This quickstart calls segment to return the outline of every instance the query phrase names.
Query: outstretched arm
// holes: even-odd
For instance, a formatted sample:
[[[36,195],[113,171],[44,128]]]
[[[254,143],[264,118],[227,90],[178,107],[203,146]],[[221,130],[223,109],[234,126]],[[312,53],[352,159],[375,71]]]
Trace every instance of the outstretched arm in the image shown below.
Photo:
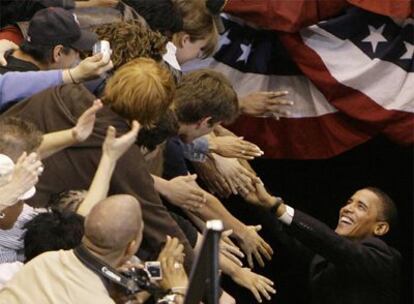
[[[253,257],[255,258],[260,266],[264,266],[263,256],[268,260],[270,260],[273,253],[272,247],[261,238],[257,232],[262,228],[258,226],[247,226],[232,215],[222,204],[218,199],[209,193],[205,192],[206,198],[206,203],[201,207],[191,211],[193,213],[205,221],[213,219],[222,219],[225,229],[232,229],[234,237],[236,238],[241,248],[246,255],[249,266],[253,268]]]
[[[87,139],[92,132],[95,122],[96,117],[96,113],[102,108],[102,104],[100,100],[95,100],[92,106],[83,113],[79,118],[76,124],[73,128],[46,134],[43,136],[43,140],[38,150],[41,159],[47,158],[53,154],[58,152],[74,144],[82,142]]]

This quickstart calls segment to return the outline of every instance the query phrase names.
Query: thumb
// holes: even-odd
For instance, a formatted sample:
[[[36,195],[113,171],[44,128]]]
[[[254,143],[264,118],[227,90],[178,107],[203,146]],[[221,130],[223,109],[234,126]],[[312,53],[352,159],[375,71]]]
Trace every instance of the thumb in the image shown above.
[[[113,126],[109,126],[107,130],[106,137],[107,140],[113,140],[115,138],[116,134],[116,130]]]
[[[222,236],[226,237],[230,236],[233,232],[233,231],[234,230],[230,229],[225,231],[222,233]]]
[[[257,225],[255,226],[252,227],[257,231],[260,231],[262,228],[262,226],[260,225]]]
[[[2,66],[6,66],[7,64],[7,62],[5,58],[3,57],[1,57],[0,60],[0,65]]]
[[[133,120],[132,125],[131,131],[132,130],[135,134],[135,132],[137,133],[139,131],[140,127],[140,125],[138,121],[137,120]]]
[[[195,181],[197,179],[197,175],[195,174],[191,175],[187,175],[186,177],[186,181]]]

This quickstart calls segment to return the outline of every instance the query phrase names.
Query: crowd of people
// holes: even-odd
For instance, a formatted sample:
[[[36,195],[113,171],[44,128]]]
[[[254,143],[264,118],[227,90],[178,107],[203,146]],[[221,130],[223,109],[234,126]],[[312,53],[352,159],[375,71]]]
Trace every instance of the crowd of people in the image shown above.
[[[224,200],[231,195],[238,196],[240,201],[268,212],[274,223],[273,235],[303,259],[310,259],[311,303],[398,303],[401,255],[381,238],[395,228],[397,211],[394,203],[386,193],[374,187],[365,187],[353,194],[341,210],[335,231],[268,192],[248,161],[264,155],[259,147],[225,128],[241,114],[259,116],[270,112],[285,113],[294,105],[287,97],[288,92],[253,92],[245,97],[238,96],[229,80],[217,71],[203,68],[183,74],[180,66],[192,60],[212,56],[217,47],[221,26],[218,16],[227,1],[197,0],[106,0],[66,1],[26,0],[1,2],[0,59],[0,303],[143,303],[152,299],[157,303],[184,303],[195,254],[199,251],[206,222],[213,219],[220,219],[225,229],[220,240],[219,265],[221,271],[239,285],[251,291],[257,301],[270,300],[276,289],[271,280],[255,272],[257,266],[264,267],[273,257],[273,249],[260,234],[261,225],[251,226],[241,221],[226,209]],[[220,303],[235,303],[238,297],[221,290]],[[95,45],[103,46],[102,41],[108,41],[111,49],[92,52]],[[154,276],[146,265],[156,265],[162,275]]]

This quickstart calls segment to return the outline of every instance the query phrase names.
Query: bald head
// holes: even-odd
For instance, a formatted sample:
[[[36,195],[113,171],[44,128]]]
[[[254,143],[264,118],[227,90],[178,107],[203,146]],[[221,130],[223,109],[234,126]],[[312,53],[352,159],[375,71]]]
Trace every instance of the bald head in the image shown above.
[[[123,249],[132,241],[136,239],[138,234],[141,233],[143,224],[140,205],[134,197],[129,195],[114,195],[103,200],[93,207],[85,221],[85,230],[84,237],[93,245],[97,248],[110,251],[115,251]]]

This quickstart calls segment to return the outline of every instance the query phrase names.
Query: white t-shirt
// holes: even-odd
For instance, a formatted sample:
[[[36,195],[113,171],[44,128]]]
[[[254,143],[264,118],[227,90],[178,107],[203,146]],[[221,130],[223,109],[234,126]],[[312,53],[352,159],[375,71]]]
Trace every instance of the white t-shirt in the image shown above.
[[[101,279],[93,272],[81,263],[71,250],[67,251],[61,250],[43,253],[26,264],[4,287],[0,292],[0,304],[19,304],[23,303],[28,304],[57,304],[74,304],[72,303],[93,304],[97,303],[104,304],[116,304],[110,297]]]
[[[12,279],[15,274],[23,268],[24,264],[20,262],[15,262],[11,263],[6,263],[0,264],[0,291],[8,281]]]

